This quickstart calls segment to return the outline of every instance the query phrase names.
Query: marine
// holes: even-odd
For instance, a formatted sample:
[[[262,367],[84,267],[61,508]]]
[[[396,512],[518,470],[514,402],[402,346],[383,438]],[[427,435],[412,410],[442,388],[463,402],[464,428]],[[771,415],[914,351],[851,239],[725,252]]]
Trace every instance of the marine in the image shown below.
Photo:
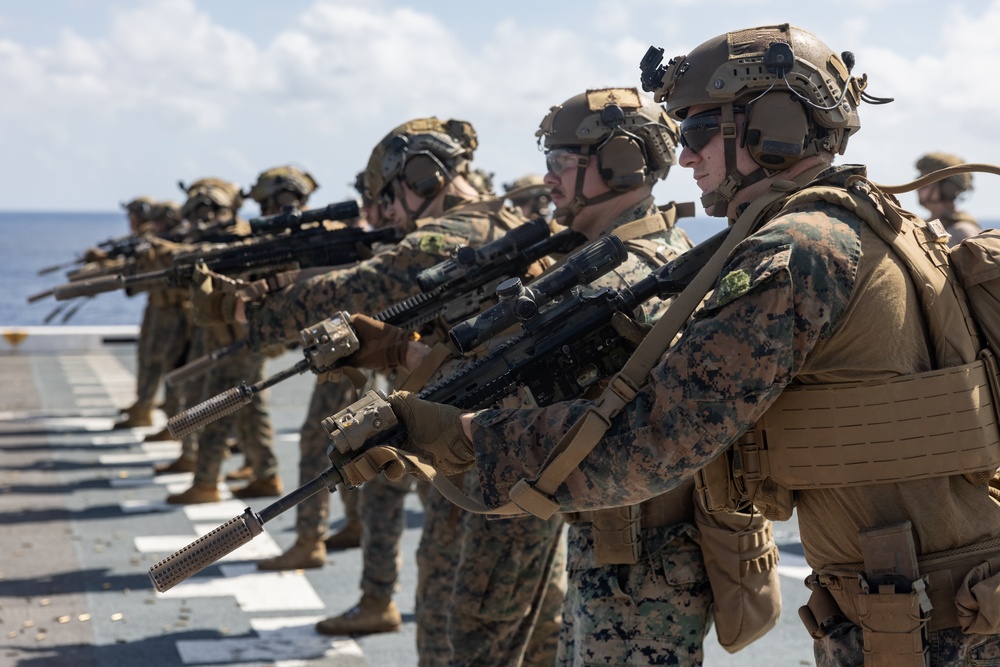
[[[681,165],[692,170],[708,214],[729,219],[735,244],[724,248],[716,284],[672,347],[655,327],[645,340],[661,347],[650,370],[635,378],[619,377],[605,397],[529,410],[488,410],[469,415],[398,393],[389,400],[422,435],[408,443],[447,475],[476,467],[484,500],[495,509],[508,503],[541,514],[643,502],[693,479],[713,512],[753,506],[770,519],[785,520],[796,510],[813,594],[801,615],[813,639],[817,665],[915,666],[974,665],[1000,660],[1000,627],[983,611],[997,604],[996,577],[988,564],[999,556],[1000,508],[986,483],[998,466],[996,419],[977,421],[976,414],[989,415],[994,399],[957,379],[996,372],[978,358],[982,345],[964,329],[964,340],[934,315],[937,299],[922,299],[902,255],[914,247],[932,267],[931,257],[947,250],[927,225],[878,189],[862,165],[831,165],[860,127],[859,103],[889,101],[866,93],[867,77],[852,76],[853,54],[837,55],[809,31],[786,24],[750,28],[721,35],[661,65],[654,50],[643,62],[643,83],[680,123]],[[968,411],[950,415],[953,430],[940,437],[901,418],[902,403],[869,404],[867,418],[887,424],[882,430],[857,428],[856,416],[829,410],[834,395],[932,383],[943,375],[955,378],[951,391],[968,398]],[[579,452],[580,462],[565,475],[540,472],[547,457],[574,422],[603,409],[606,421]],[[964,444],[978,452],[975,462],[958,469],[943,458],[895,464],[934,447],[955,452]],[[843,465],[849,444],[893,463]],[[939,415],[937,395],[911,412],[922,420]],[[795,409],[816,408],[809,421],[796,431]],[[938,344],[945,335],[954,345]]]

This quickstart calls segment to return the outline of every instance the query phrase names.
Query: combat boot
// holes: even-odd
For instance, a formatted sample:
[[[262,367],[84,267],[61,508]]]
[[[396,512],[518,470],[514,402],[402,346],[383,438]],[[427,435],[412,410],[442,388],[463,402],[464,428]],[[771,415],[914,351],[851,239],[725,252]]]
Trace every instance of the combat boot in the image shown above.
[[[217,485],[200,484],[195,483],[187,490],[179,494],[172,494],[167,497],[166,502],[170,504],[179,504],[183,505],[209,503],[221,501],[221,496]]]
[[[340,530],[325,539],[325,546],[328,551],[336,551],[360,547],[361,529],[361,523],[357,518],[349,521]]]
[[[258,570],[272,571],[321,568],[326,564],[326,552],[322,541],[318,539],[311,540],[300,537],[288,550],[279,556],[257,562]]]
[[[252,479],[254,475],[252,466],[244,466],[225,475],[225,481],[239,481]]]
[[[148,405],[141,405],[137,403],[123,411],[124,417],[115,422],[112,428],[117,429],[148,427],[153,425],[152,407]]]
[[[154,471],[157,475],[161,474],[178,473],[194,472],[196,465],[196,460],[182,456],[168,464],[161,464],[154,466]]]
[[[349,635],[359,635],[394,632],[399,630],[401,625],[401,615],[397,607],[391,598],[383,598],[364,593],[358,605],[338,616],[325,619],[317,623],[315,627],[320,634],[340,636]]]
[[[165,427],[159,431],[153,434],[146,435],[143,440],[145,442],[150,442],[173,441],[175,439],[167,427]]]
[[[283,490],[283,486],[280,478],[275,475],[264,479],[254,479],[242,488],[232,490],[233,497],[242,499],[277,496],[281,495]]]

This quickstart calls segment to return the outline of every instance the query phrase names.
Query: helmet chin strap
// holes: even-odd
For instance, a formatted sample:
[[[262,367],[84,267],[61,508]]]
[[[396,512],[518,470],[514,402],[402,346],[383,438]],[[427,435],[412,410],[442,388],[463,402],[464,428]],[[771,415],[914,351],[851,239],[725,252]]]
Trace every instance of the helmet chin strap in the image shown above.
[[[574,188],[574,198],[565,206],[556,208],[553,213],[553,219],[562,220],[561,224],[566,227],[571,227],[572,222],[582,209],[587,206],[596,204],[613,199],[620,194],[611,190],[595,197],[589,198],[583,196],[583,188],[586,170],[592,154],[580,155],[576,167],[577,171]]]
[[[714,191],[704,194],[701,198],[701,203],[706,210],[713,206],[710,216],[715,217],[728,217],[729,204],[739,190],[762,180],[771,175],[764,168],[760,167],[750,174],[744,176],[737,170],[737,130],[734,111],[732,104],[724,104],[721,108],[721,117],[720,130],[723,138],[726,173],[724,180]]]

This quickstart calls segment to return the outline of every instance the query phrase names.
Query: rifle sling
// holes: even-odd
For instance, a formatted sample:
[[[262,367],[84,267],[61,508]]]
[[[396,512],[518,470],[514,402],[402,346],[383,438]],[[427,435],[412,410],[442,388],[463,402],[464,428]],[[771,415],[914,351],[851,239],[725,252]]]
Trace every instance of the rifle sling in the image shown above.
[[[416,392],[421,390],[448,358],[452,356],[452,349],[447,344],[437,341],[428,353],[400,384],[398,389],[402,391]]]

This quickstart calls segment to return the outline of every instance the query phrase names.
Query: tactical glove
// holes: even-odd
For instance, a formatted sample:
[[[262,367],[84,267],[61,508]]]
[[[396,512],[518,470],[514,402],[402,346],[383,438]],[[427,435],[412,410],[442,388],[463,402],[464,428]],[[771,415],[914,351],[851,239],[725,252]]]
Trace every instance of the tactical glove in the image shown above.
[[[455,407],[426,401],[409,392],[400,391],[392,393],[387,399],[397,417],[406,427],[408,434],[408,449],[427,461],[442,474],[449,476],[464,472],[475,465],[475,457],[471,442],[464,434],[459,418],[466,411]]]
[[[382,371],[391,370],[405,364],[409,342],[415,338],[409,332],[399,327],[376,320],[366,315],[357,314],[350,317],[350,324],[356,333],[361,345],[359,350],[344,359],[345,363],[351,366]]]
[[[199,262],[195,267],[192,279],[192,303],[194,314],[195,324],[201,326],[214,326],[224,324],[231,324],[235,322],[235,315],[236,303],[239,298],[236,291],[242,284],[208,269],[203,262]]]

